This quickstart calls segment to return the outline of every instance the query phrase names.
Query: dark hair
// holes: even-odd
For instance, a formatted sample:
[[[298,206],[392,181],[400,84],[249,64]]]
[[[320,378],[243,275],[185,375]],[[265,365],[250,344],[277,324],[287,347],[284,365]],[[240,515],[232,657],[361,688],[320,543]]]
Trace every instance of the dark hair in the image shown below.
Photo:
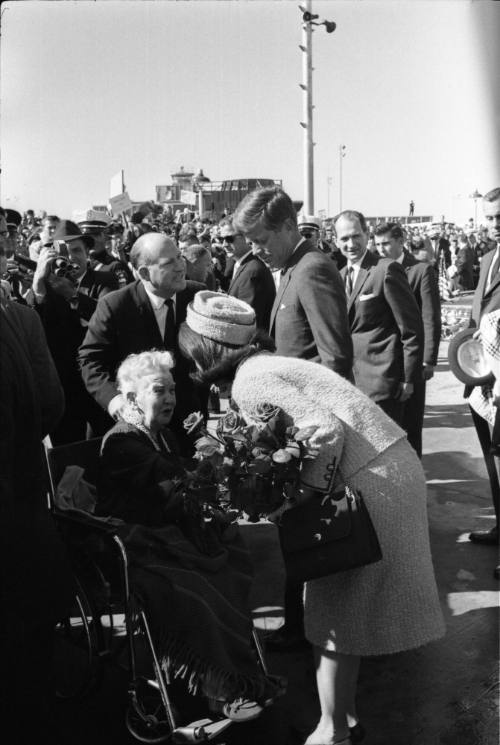
[[[191,263],[195,262],[205,255],[211,256],[211,252],[207,247],[196,244],[192,244],[182,249],[182,255],[185,259]]]
[[[46,221],[56,222],[60,222],[60,218],[56,215],[46,215],[46,216],[42,218],[42,223]]]
[[[489,202],[493,202],[499,200],[500,198],[500,187],[498,187],[493,189],[488,192],[483,197],[483,201]]]
[[[237,366],[247,357],[261,350],[275,352],[275,345],[273,340],[264,330],[258,329],[246,345],[238,346],[214,341],[194,331],[185,322],[180,325],[178,336],[178,344],[182,355],[196,364],[197,370],[190,375],[197,382],[207,385],[220,380],[233,380]]]
[[[363,232],[366,233],[368,232],[368,228],[366,220],[364,216],[361,212],[353,210],[345,210],[337,214],[333,219],[333,227],[336,233],[335,227],[337,222],[341,217],[345,217],[352,220],[357,219]]]
[[[291,198],[279,187],[266,187],[253,190],[237,205],[232,221],[235,229],[239,232],[244,233],[253,227],[262,218],[265,229],[270,230],[279,230],[287,220],[291,220],[293,224],[297,226],[297,214]]]
[[[404,232],[400,224],[393,222],[389,222],[383,223],[375,227],[374,234],[376,236],[380,236],[385,235],[389,233],[391,238],[398,239],[404,238]]]

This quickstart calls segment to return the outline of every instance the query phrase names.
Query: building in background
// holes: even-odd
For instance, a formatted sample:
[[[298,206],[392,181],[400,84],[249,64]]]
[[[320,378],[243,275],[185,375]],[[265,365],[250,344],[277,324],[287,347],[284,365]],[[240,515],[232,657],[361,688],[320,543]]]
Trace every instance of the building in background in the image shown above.
[[[259,187],[282,186],[282,180],[263,178],[247,178],[212,182],[201,169],[196,173],[185,169],[182,165],[178,172],[171,174],[172,181],[171,185],[156,185],[156,201],[165,207],[169,207],[174,213],[178,210],[188,209],[198,212],[200,217],[207,216],[218,220],[222,215],[232,213],[239,202],[251,191]]]

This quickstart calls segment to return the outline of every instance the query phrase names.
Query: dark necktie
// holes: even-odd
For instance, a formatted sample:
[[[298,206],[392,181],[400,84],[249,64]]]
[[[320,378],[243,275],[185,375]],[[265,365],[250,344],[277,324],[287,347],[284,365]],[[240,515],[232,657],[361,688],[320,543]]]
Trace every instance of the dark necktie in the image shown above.
[[[176,345],[176,339],[175,316],[173,300],[171,298],[164,301],[167,308],[164,337],[164,345],[167,350],[174,350]]]
[[[347,298],[349,299],[353,289],[353,278],[354,268],[351,266],[347,268],[345,285],[346,293]]]

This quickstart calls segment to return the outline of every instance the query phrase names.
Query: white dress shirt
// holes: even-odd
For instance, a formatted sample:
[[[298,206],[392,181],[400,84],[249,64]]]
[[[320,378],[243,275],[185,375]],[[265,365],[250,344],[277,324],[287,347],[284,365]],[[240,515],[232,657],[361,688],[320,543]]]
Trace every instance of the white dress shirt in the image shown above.
[[[158,296],[152,293],[143,285],[152,307],[162,339],[164,339],[167,314],[168,310],[165,299]],[[176,309],[176,295],[172,295],[174,313],[175,314]]]
[[[243,261],[251,254],[252,254],[252,249],[250,248],[244,255],[237,260],[236,260],[233,268],[232,279],[235,277]]]

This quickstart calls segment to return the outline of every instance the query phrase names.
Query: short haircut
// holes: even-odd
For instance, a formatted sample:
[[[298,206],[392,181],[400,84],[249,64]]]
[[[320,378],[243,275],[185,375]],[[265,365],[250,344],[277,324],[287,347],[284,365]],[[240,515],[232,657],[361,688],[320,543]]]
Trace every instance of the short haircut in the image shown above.
[[[42,218],[42,223],[46,221],[55,222],[60,222],[60,218],[56,215],[46,215],[46,216]]]
[[[345,210],[336,215],[333,219],[333,228],[335,229],[337,221],[341,218],[344,217],[352,220],[357,219],[363,232],[368,234],[368,228],[366,220],[364,216],[361,212],[353,210]]]
[[[249,193],[237,206],[233,216],[233,224],[236,230],[243,233],[247,232],[261,219],[266,230],[279,230],[288,219],[293,225],[297,225],[297,214],[291,198],[280,187],[266,187],[257,189]]]
[[[388,222],[386,223],[382,223],[374,228],[374,236],[380,236],[385,235],[389,233],[391,238],[398,239],[404,239],[404,232],[400,224],[393,222]]]
[[[200,259],[202,257],[206,255],[211,257],[211,252],[207,247],[196,244],[192,244],[182,249],[182,255],[188,262],[193,263]]]
[[[124,394],[137,391],[139,382],[146,376],[155,375],[171,375],[171,371],[174,365],[174,361],[171,353],[165,351],[155,350],[151,350],[136,354],[132,354],[126,357],[119,367],[117,373],[117,381],[120,392]]]
[[[500,200],[500,187],[496,187],[483,196],[483,201],[489,202],[493,202],[499,200]]]

